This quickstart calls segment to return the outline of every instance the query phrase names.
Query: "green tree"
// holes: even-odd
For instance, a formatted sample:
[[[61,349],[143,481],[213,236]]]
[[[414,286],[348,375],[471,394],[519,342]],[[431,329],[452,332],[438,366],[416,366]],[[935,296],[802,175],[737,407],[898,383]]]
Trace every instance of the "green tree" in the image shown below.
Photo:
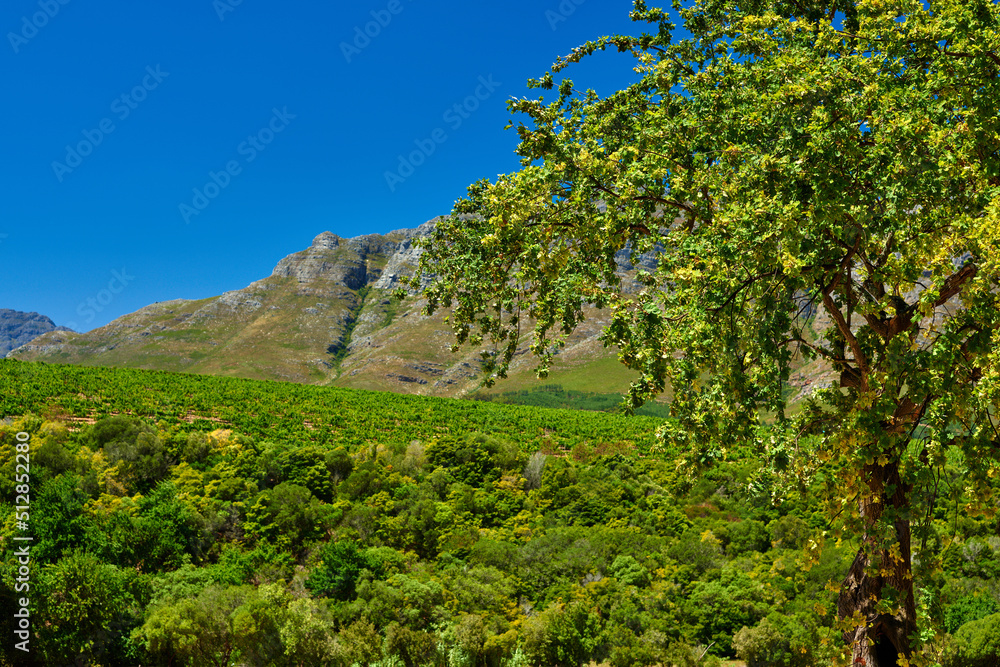
[[[980,620],[972,621],[964,625],[956,632],[954,646],[951,654],[946,661],[947,667],[987,667],[998,664],[1000,660],[1000,614],[993,614]]]
[[[361,618],[345,628],[338,634],[338,641],[347,664],[368,664],[378,662],[382,657],[382,640],[375,626],[368,619]]]
[[[586,608],[582,602],[574,602],[567,605],[554,603],[537,615],[529,618],[524,623],[525,649],[528,656],[534,663],[562,667],[574,667],[587,661],[598,643],[599,623],[597,615]]]
[[[981,619],[992,614],[1000,613],[1000,603],[994,598],[986,593],[978,595],[967,595],[960,598],[949,606],[945,614],[945,626],[948,631],[953,634],[962,626],[969,622]]]
[[[132,639],[167,664],[225,667],[229,665],[241,633],[248,633],[239,617],[234,613],[255,592],[249,587],[222,588],[215,586],[204,588],[196,597],[167,601],[149,610],[145,623],[132,632]]]
[[[753,627],[745,626],[733,635],[733,644],[737,655],[747,661],[747,667],[768,667],[772,666],[793,667],[811,667],[812,665],[831,664],[835,662],[833,657],[818,633],[814,617],[803,614],[792,614],[773,612]]]
[[[284,665],[285,646],[282,641],[281,628],[288,618],[287,608],[291,598],[281,583],[264,584],[250,595],[244,603],[232,613],[232,628],[241,663],[256,666]]]
[[[50,561],[54,563],[64,551],[81,547],[85,542],[85,533],[89,523],[82,511],[88,497],[79,487],[80,478],[71,472],[56,477],[40,485],[40,491],[34,502],[34,526],[36,533],[37,545],[34,550],[36,558],[42,562]]]
[[[982,0],[750,0],[698,0],[678,10],[687,33],[676,40],[667,14],[636,0],[632,17],[653,26],[645,35],[605,37],[585,44],[529,86],[549,90],[556,86],[553,74],[597,51],[612,48],[633,53],[641,81],[604,99],[563,79],[556,100],[513,99],[509,108],[528,117],[518,128],[523,170],[476,184],[427,240],[415,284],[427,278],[428,312],[448,307],[458,344],[482,345],[488,382],[504,377],[526,330],[542,374],[589,304],[612,309],[603,341],[619,348],[621,361],[640,374],[628,393],[631,409],[669,388],[674,394],[663,436],[705,462],[724,454],[733,437],[755,443],[778,467],[806,478],[821,460],[838,467],[827,494],[860,547],[843,584],[838,609],[854,659],[881,666],[913,653],[916,618],[911,571],[911,491],[951,450],[964,459],[978,509],[991,511],[985,480],[997,463],[993,414],[1000,401],[1000,311],[995,300],[1000,258],[1000,57],[1000,5]],[[794,354],[819,362],[836,374],[836,386],[815,392],[796,416],[786,415],[786,386]],[[617,258],[656,251],[656,269],[638,271],[641,291],[622,290]]]
[[[304,585],[316,595],[329,596],[342,600],[352,600],[355,596],[356,585],[363,571],[367,570],[377,577],[381,577],[383,570],[381,561],[366,551],[360,550],[355,542],[351,541],[326,542],[321,551],[322,562],[313,570]]]
[[[146,493],[160,480],[166,476],[172,461],[169,457],[164,443],[154,431],[139,419],[122,416],[114,416],[102,420],[94,425],[84,434],[83,442],[93,448],[101,447],[110,463],[117,464],[122,476],[122,480],[142,493]]]
[[[299,667],[322,664],[336,664],[331,662],[337,653],[337,647],[332,635],[333,623],[326,608],[311,598],[299,598],[290,602],[287,609],[285,622],[280,631],[280,636],[285,648],[285,654],[290,664]]]
[[[289,482],[283,482],[277,486],[262,492],[248,512],[246,530],[262,539],[273,540],[283,548],[317,538],[329,523],[330,507],[322,504],[306,487]]]
[[[85,543],[105,560],[123,567],[133,567],[141,571],[154,572],[178,568],[191,557],[199,559],[205,545],[199,525],[199,517],[187,503],[177,498],[177,489],[173,484],[166,482],[156,487],[152,492],[135,503],[135,513],[120,509],[109,514],[100,521],[86,522],[79,518],[75,523],[85,526]]]
[[[112,665],[129,664],[129,633],[142,622],[141,608],[148,594],[147,589],[137,572],[104,563],[91,554],[73,551],[56,564],[41,571],[37,596],[41,600],[38,618],[46,619],[39,629],[40,648],[47,664],[71,664],[76,660]]]

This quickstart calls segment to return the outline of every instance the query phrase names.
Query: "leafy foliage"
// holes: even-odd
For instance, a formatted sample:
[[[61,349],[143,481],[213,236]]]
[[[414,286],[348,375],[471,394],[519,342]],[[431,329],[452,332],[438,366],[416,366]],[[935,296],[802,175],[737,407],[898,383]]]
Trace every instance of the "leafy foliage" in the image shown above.
[[[953,655],[949,665],[969,667],[989,667],[996,664],[1000,657],[1000,614],[993,614],[982,619],[969,622],[962,626],[955,635],[955,644]]]
[[[317,596],[331,596],[343,600],[354,600],[356,586],[362,572],[366,570],[379,579],[382,575],[382,564],[376,557],[358,550],[356,543],[348,541],[326,543],[321,553],[321,563],[311,574],[305,585]]]
[[[671,392],[670,419],[659,429],[665,443],[684,448],[693,463],[708,465],[736,442],[751,443],[776,472],[798,483],[819,476],[823,461],[835,464],[821,493],[844,535],[860,536],[858,558],[847,572],[837,610],[858,661],[882,665],[913,656],[918,628],[911,568],[911,525],[919,513],[914,498],[936,502],[934,481],[947,464],[961,459],[966,483],[978,488],[973,510],[995,514],[989,490],[998,461],[996,413],[1000,406],[1000,88],[1000,4],[980,1],[782,0],[700,0],[674,6],[686,32],[677,32],[667,13],[636,0],[632,18],[652,26],[647,34],[605,36],[579,47],[530,84],[551,96],[511,100],[508,107],[519,116],[521,171],[472,184],[450,218],[437,223],[411,287],[426,279],[427,312],[447,307],[457,344],[480,348],[491,382],[506,377],[523,336],[529,336],[543,376],[590,304],[611,309],[613,319],[601,338],[638,377],[627,398],[632,410],[661,393]],[[641,81],[605,97],[553,75],[608,47],[632,54]],[[794,413],[786,408],[793,359],[826,369],[831,380]],[[640,272],[641,291],[625,290],[616,272],[618,255],[656,252],[656,268]]]
[[[851,560],[848,548],[812,549],[826,524],[812,486],[774,498],[750,480],[765,466],[744,452],[690,478],[671,456],[651,457],[640,451],[602,455],[580,444],[564,449],[546,442],[550,455],[519,433],[479,433],[475,419],[451,421],[456,433],[425,438],[418,423],[396,440],[341,445],[335,432],[324,446],[287,435],[295,426],[278,420],[269,439],[199,428],[185,420],[102,419],[92,426],[27,417],[0,424],[0,451],[7,457],[19,430],[31,433],[32,454],[58,446],[57,468],[31,468],[41,484],[32,511],[38,591],[32,593],[33,618],[47,618],[33,639],[41,656],[56,665],[82,655],[93,664],[369,665],[379,663],[500,666],[603,663],[625,667],[659,664],[705,667],[721,657],[770,660],[768,664],[827,665],[839,656],[832,584]],[[929,537],[924,559],[945,543],[946,570],[915,581],[934,601],[927,620],[941,629],[961,618],[968,647],[982,634],[967,622],[989,610],[969,598],[975,588],[988,588],[996,523],[964,513],[965,495],[955,504],[941,505],[921,529]],[[100,444],[139,440],[143,433],[160,441],[171,465],[147,493],[141,476],[122,475]],[[594,442],[589,419],[577,422],[573,413],[553,412],[530,418],[555,423],[562,443]],[[212,405],[214,385],[193,391],[188,376],[176,376],[163,394]],[[15,578],[9,546],[3,546],[0,593],[9,600]],[[53,382],[51,404],[59,403],[72,384]],[[16,526],[8,522],[0,528],[0,544],[9,545]],[[84,371],[107,379],[106,369]]]

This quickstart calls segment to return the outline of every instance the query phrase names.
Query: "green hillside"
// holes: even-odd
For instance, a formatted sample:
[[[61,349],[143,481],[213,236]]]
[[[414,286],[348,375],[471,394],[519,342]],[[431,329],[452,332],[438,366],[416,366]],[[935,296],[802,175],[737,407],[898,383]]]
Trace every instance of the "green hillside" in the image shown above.
[[[657,419],[160,372],[32,364],[0,361],[2,497],[0,594],[5,610],[18,605],[16,536],[31,535],[30,644],[38,665],[311,665],[572,666],[719,665],[739,657],[754,665],[830,665],[844,648],[834,624],[836,588],[855,550],[828,521],[817,498],[835,470],[787,487],[741,447],[697,471],[655,445]],[[965,515],[960,460],[941,471],[940,488],[921,491],[929,512],[916,522],[914,552],[924,626],[938,629],[924,638],[947,651],[989,636],[1000,607],[1000,542],[995,521]],[[14,518],[17,433],[30,433],[30,530],[20,530]],[[25,664],[8,639],[2,646],[2,664]],[[4,632],[12,637],[12,614],[4,615]]]
[[[654,430],[659,422],[653,418],[606,415],[570,410],[539,410],[535,408],[448,399],[244,379],[113,368],[92,368],[0,360],[0,380],[7,389],[0,398],[0,413],[7,415],[40,414],[53,415],[68,421],[90,421],[112,415],[125,414],[171,424],[183,432],[228,429],[255,438],[290,439],[327,446],[338,445],[358,447],[368,444],[404,445],[415,439],[464,434],[473,431],[503,436],[516,432],[520,446],[526,450],[547,446],[566,449],[584,441],[645,453],[655,446]]]

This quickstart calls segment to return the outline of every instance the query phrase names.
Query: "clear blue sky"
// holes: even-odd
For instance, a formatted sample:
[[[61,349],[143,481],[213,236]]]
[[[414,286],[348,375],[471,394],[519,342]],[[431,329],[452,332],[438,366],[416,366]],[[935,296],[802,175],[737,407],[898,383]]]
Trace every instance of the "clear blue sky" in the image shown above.
[[[450,209],[471,182],[518,169],[515,131],[506,130],[506,99],[538,95],[524,84],[583,41],[607,34],[638,31],[643,27],[628,20],[632,0],[513,0],[500,4],[435,0],[365,0],[354,2],[238,0],[102,3],[79,0],[7,0],[0,11],[0,75],[3,85],[0,184],[0,307],[45,313],[58,323],[86,331],[155,301],[213,296],[265,277],[282,257],[307,247],[316,234],[328,230],[345,237],[415,226]],[[608,51],[568,72],[578,85],[608,94],[635,79],[631,58]],[[388,184],[385,173],[399,170],[399,156],[418,150],[417,140],[430,155],[407,178]],[[101,296],[108,302],[90,314],[85,301]],[[478,93],[474,111],[453,109]]]

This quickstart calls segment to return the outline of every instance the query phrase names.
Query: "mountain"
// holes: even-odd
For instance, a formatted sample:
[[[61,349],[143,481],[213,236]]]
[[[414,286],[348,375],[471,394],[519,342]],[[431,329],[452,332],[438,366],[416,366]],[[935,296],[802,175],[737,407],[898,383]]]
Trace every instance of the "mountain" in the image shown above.
[[[85,334],[66,331],[47,332],[10,353],[11,358],[82,365],[143,368],[445,396],[461,396],[480,389],[481,379],[478,350],[449,351],[454,337],[440,313],[430,318],[420,313],[424,301],[413,299],[400,303],[391,296],[401,277],[411,275],[420,255],[413,242],[431,232],[433,220],[419,227],[346,239],[324,231],[306,249],[282,259],[269,276],[240,289],[202,300],[177,300],[153,304]],[[606,314],[593,309],[561,353],[549,379],[569,390],[610,393],[623,392],[634,375],[618,363],[615,351],[606,349],[596,338],[607,322]],[[518,390],[541,384],[535,379],[533,358],[524,344],[508,380],[499,383],[493,392]],[[622,275],[628,279],[635,270],[624,252],[618,260]],[[653,266],[653,255],[641,258],[645,267]]]
[[[449,397],[475,396],[523,402],[523,392],[547,388],[549,393],[531,398],[537,405],[570,397],[599,404],[609,394],[623,393],[636,374],[619,364],[615,349],[606,349],[597,338],[608,322],[608,312],[591,309],[558,356],[547,381],[539,381],[534,374],[535,359],[523,342],[507,379],[483,390],[479,350],[465,348],[454,354],[449,351],[455,337],[439,312],[431,318],[420,313],[426,302],[414,297],[401,303],[391,296],[401,277],[411,275],[421,255],[414,242],[430,233],[434,220],[415,228],[345,239],[326,231],[315,238],[309,247],[279,261],[269,276],[240,289],[201,300],[176,300],[153,304],[83,335],[58,327],[42,315],[0,311],[0,345],[21,345],[6,355],[11,358],[79,365],[125,367],[261,379]],[[825,361],[795,358],[787,394],[794,404],[820,387],[837,386],[840,377]],[[638,289],[628,252],[621,251],[616,258],[626,291]],[[821,306],[810,309],[811,331],[825,330],[831,318]],[[934,313],[938,322],[961,305],[954,299]],[[638,258],[642,269],[655,268],[655,252]]]
[[[9,309],[0,309],[0,357],[43,334],[52,331],[70,331],[64,327],[57,327],[50,318],[35,312],[26,313]]]

